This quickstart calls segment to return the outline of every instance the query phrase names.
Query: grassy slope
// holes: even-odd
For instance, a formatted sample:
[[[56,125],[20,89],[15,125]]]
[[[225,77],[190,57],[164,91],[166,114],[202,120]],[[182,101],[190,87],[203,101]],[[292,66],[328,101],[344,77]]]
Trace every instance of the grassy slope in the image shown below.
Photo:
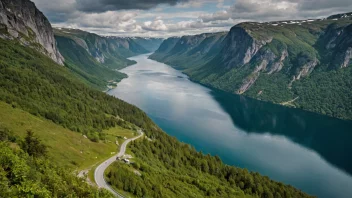
[[[0,100],[8,104],[1,103],[1,123],[19,134],[23,134],[25,129],[31,129],[39,135],[50,147],[52,160],[69,167],[75,164],[82,168],[98,161],[95,157],[99,154],[108,156],[113,148],[114,130],[120,131],[122,135],[126,136],[126,130],[122,130],[119,126],[127,128],[141,127],[147,136],[151,138],[154,142],[142,141],[131,148],[140,161],[139,170],[148,173],[144,179],[144,191],[155,191],[159,197],[165,195],[173,197],[178,197],[186,194],[201,196],[209,194],[209,196],[224,195],[230,196],[260,193],[262,197],[275,194],[276,188],[285,193],[306,196],[293,188],[270,180],[266,177],[261,176],[257,173],[249,173],[245,170],[224,165],[218,157],[205,156],[189,146],[181,143],[161,131],[141,110],[118,99],[87,87],[66,68],[58,65],[48,58],[28,48],[21,46],[15,41],[5,41],[0,38],[0,76]],[[168,181],[170,186],[178,189],[171,192],[160,185],[160,179]],[[141,182],[137,177],[127,177],[128,181],[132,183]],[[72,131],[81,132],[97,143],[90,142],[79,133],[72,133]],[[135,189],[127,187],[122,189],[135,193]],[[257,187],[253,181],[264,181]],[[106,139],[112,143],[100,143]],[[84,147],[77,143],[83,141]],[[100,148],[106,148],[106,151],[102,152]],[[183,173],[190,176],[182,177]],[[82,154],[79,152],[84,149]]]
[[[111,152],[117,152],[117,146],[115,143],[116,136],[125,136],[129,137],[133,136],[134,132],[120,127],[110,129],[105,133],[109,134],[108,141],[102,141],[97,143],[93,142],[88,139],[83,137],[82,134],[77,133],[64,128],[48,120],[34,116],[18,108],[14,108],[10,105],[0,101],[0,126],[5,127],[9,129],[21,137],[26,136],[26,130],[32,130],[49,148],[49,155],[52,160],[63,166],[80,170],[86,168],[111,156]]]

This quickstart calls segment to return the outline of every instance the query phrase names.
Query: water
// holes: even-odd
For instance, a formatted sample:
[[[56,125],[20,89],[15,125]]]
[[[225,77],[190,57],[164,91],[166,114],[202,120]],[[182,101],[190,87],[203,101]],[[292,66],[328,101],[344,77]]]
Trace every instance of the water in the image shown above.
[[[187,76],[167,65],[147,59],[148,55],[142,55],[131,58],[138,63],[122,70],[130,77],[123,80],[116,89],[109,91],[110,94],[137,106],[143,110],[167,133],[178,138],[182,142],[189,143],[202,152],[220,156],[225,163],[256,171],[275,180],[290,184],[310,194],[325,198],[352,197],[352,159],[350,155],[352,151],[352,122],[343,121],[295,109],[288,108],[210,89],[190,81]]]

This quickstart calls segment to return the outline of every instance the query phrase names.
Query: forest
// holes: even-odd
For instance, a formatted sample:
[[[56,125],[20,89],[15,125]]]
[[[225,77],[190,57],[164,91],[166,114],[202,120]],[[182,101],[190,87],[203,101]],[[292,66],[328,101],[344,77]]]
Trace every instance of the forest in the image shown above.
[[[163,133],[159,133],[158,138],[151,141],[147,139],[140,141],[133,142],[130,147],[131,151],[136,157],[135,162],[131,165],[127,165],[117,162],[113,164],[106,174],[107,179],[110,183],[114,187],[131,193],[137,197],[215,197],[261,197],[265,198],[296,197],[312,197],[289,185],[274,181],[255,172],[251,172],[246,169],[225,165],[217,155],[215,157],[198,152],[189,145],[180,142],[176,139],[169,136]],[[137,170],[142,176],[136,175],[133,170]]]
[[[179,142],[165,133],[152,122],[143,111],[134,106],[87,86],[73,75],[68,68],[55,64],[52,60],[33,50],[22,46],[15,41],[7,41],[0,39],[0,100],[10,104],[14,108],[22,109],[35,116],[49,120],[70,130],[85,134],[93,141],[99,141],[104,134],[100,131],[117,125],[125,126],[127,122],[143,129],[149,139],[131,144],[131,150],[139,160],[134,166],[143,175],[140,177],[123,170],[127,167],[120,168],[116,163],[107,174],[108,181],[117,188],[130,192],[138,197],[281,197],[310,197],[295,188],[271,180],[267,177],[242,169],[226,165],[221,162],[220,158],[202,154],[188,145]],[[15,196],[26,193],[35,197],[64,197],[71,195],[82,197],[94,197],[100,193],[91,188],[53,162],[49,162],[45,156],[44,146],[31,147],[32,143],[27,144],[17,143],[1,143],[3,170],[0,170],[3,183],[4,195]],[[40,141],[33,137],[32,133],[28,132],[29,137],[27,142],[34,142],[34,145],[41,145]],[[19,169],[11,169],[14,163],[18,164]],[[17,145],[23,146],[14,151],[12,147]],[[17,189],[24,189],[20,193]],[[41,166],[46,167],[40,170]]]
[[[22,139],[16,136],[9,130],[0,126],[0,197],[34,197],[38,198],[61,197],[94,197],[107,198],[112,196],[107,190],[99,190],[85,183],[83,179],[77,177],[66,169],[62,168],[48,159],[46,154],[47,150],[47,146],[41,142],[41,140],[36,137],[34,132],[28,130],[26,137]]]
[[[7,41],[0,39],[0,100],[4,101],[14,106],[25,110],[36,116],[42,117],[71,130],[85,134],[91,139],[99,139],[100,132],[104,129],[110,128],[119,125],[124,126],[125,121],[129,122],[137,126],[145,129],[152,130],[155,126],[145,113],[140,110],[136,107],[114,97],[97,90],[90,88],[84,84],[78,79],[66,68],[58,65],[48,58],[28,48],[23,47],[14,41]]]

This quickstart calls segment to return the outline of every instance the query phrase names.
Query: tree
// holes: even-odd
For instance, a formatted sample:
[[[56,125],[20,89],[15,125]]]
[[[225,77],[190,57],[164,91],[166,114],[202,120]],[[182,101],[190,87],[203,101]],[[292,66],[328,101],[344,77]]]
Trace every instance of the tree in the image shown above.
[[[38,157],[46,156],[47,152],[47,146],[41,143],[41,142],[38,137],[35,137],[33,132],[31,130],[27,130],[27,135],[22,143],[22,149],[26,152],[31,156]]]

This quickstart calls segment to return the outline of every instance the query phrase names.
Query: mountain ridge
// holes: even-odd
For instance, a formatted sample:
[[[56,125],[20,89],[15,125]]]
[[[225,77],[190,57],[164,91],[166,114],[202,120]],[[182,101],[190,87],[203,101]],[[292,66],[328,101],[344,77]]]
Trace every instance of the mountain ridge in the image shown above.
[[[343,119],[352,119],[352,105],[347,101],[352,97],[348,90],[351,85],[350,78],[346,78],[350,73],[352,53],[351,31],[352,25],[352,15],[348,13],[322,19],[297,20],[261,23],[253,22],[244,22],[232,27],[213,56],[205,56],[194,62],[188,61],[173,61],[179,58],[185,60],[192,57],[171,53],[172,49],[164,53],[163,57],[159,57],[165,50],[160,48],[150,57],[155,60],[166,63],[178,69],[182,69],[185,74],[190,75],[190,79],[208,86],[216,88],[232,93],[245,95],[256,99],[268,101],[279,104],[283,104]],[[336,86],[336,74],[345,79],[338,82],[340,85]],[[324,74],[323,82],[328,88],[321,87],[318,83]],[[173,55],[173,59],[164,58]],[[324,101],[321,106],[319,101]]]

